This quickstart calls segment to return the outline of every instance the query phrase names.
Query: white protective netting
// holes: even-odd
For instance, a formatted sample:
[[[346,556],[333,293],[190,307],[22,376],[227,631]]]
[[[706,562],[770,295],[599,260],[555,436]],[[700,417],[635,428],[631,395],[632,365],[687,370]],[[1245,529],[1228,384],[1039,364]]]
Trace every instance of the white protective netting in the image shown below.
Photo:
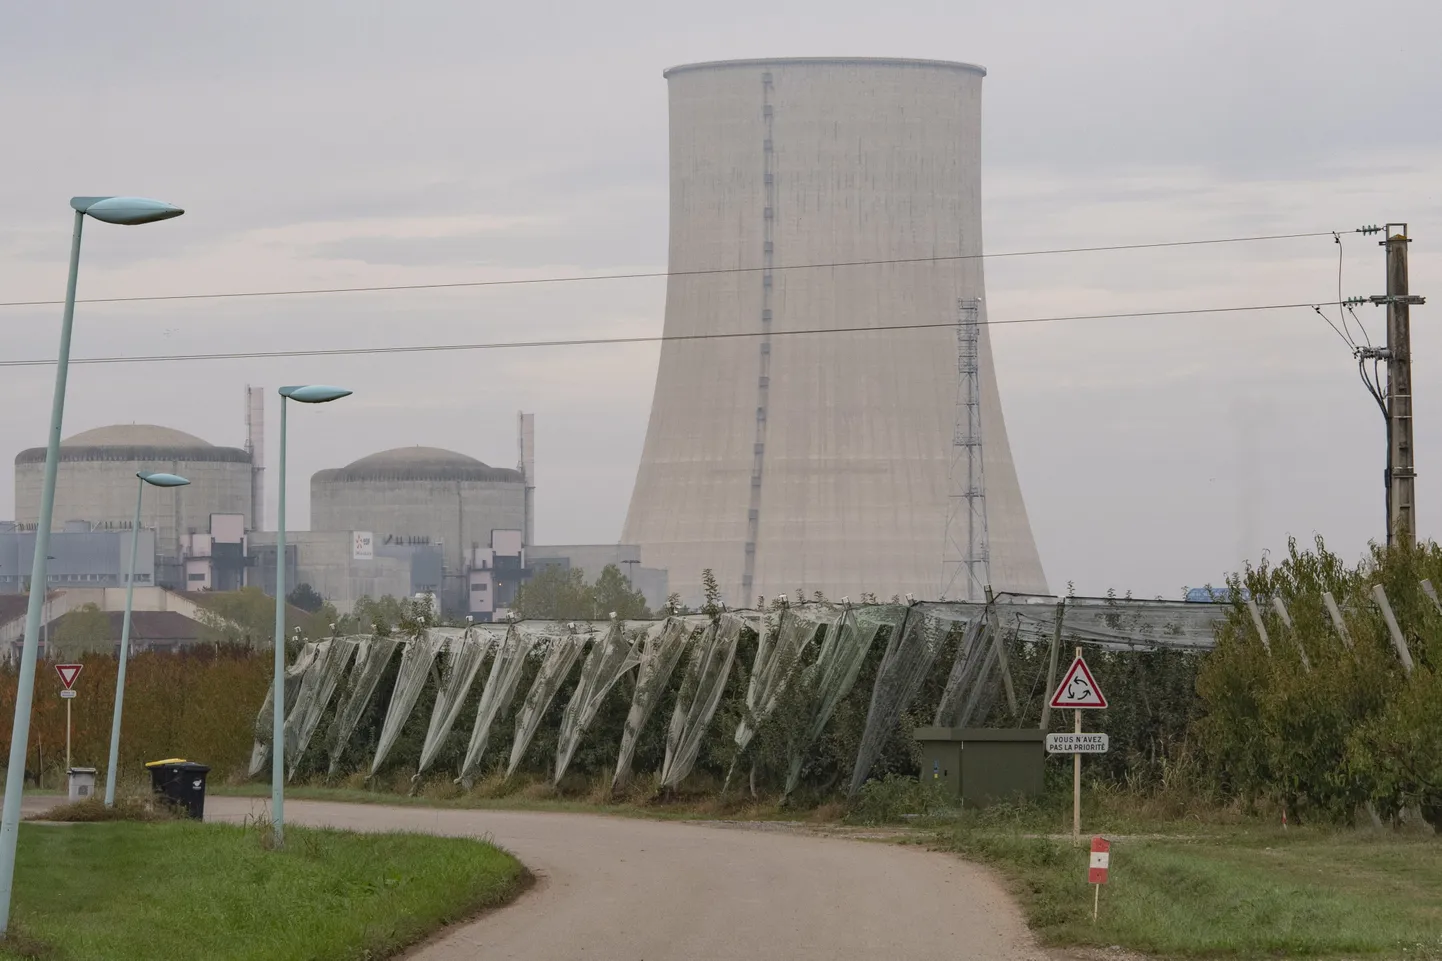
[[[624,674],[639,665],[642,641],[650,633],[659,633],[662,623],[629,630],[623,622],[617,622],[602,640],[593,643],[582,668],[579,682],[563,714],[560,725],[553,782],[559,784],[584,733],[612,688]]]
[[[1230,606],[1226,604],[1118,598],[1084,598],[1002,594],[996,598],[993,606],[997,618],[1004,624],[1017,630],[1019,640],[1026,643],[1050,643],[1055,631],[1058,601],[1063,602],[1062,643],[1070,645],[1081,644],[1116,651],[1165,650],[1206,651],[1215,646],[1215,630],[1226,619]]]
[[[255,777],[265,766],[270,757],[270,749],[273,736],[273,685],[267,685],[266,694],[255,724],[255,738],[248,776]],[[312,641],[303,645],[294,663],[286,667],[284,679],[284,713],[289,716],[299,695],[304,676],[316,657],[318,645]]]
[[[524,633],[534,633],[537,637],[536,648],[546,652],[531,687],[517,714],[515,733],[505,776],[510,778],[519,766],[550,703],[581,654],[586,642],[596,637],[596,633],[580,633],[574,625],[566,627],[558,625],[539,627],[523,624],[516,628]],[[581,627],[594,629],[597,625],[582,624]]]
[[[634,755],[640,734],[664,691],[690,639],[709,618],[693,617],[670,617],[647,633],[642,649],[636,687],[623,731],[612,787],[613,792],[622,789],[629,782]]]
[[[1032,662],[1036,647],[1085,645],[1112,651],[1210,649],[1228,604],[1000,595],[990,603],[923,602],[839,608],[825,603],[794,605],[781,611],[774,630],[761,634],[762,614],[748,611],[671,617],[661,621],[577,623],[531,622],[427,630],[416,638],[347,637],[306,644],[285,674],[286,740],[290,776],[295,776],[333,701],[336,705],[328,737],[330,775],[338,773],[365,716],[364,737],[375,742],[369,774],[380,772],[424,695],[435,694],[415,776],[433,769],[488,660],[489,666],[457,781],[471,784],[498,724],[514,719],[507,777],[516,774],[558,694],[584,655],[576,688],[560,717],[550,777],[561,781],[613,687],[639,665],[611,785],[618,790],[628,782],[643,731],[658,704],[674,696],[659,779],[662,787],[675,787],[693,771],[708,737],[727,736],[744,752],[784,698],[800,697],[804,715],[787,737],[786,794],[797,788],[806,756],[855,684],[883,631],[887,632],[848,789],[853,793],[865,779],[904,712],[921,710],[939,726],[963,727],[984,721],[1010,674],[999,670],[1019,650]],[[725,733],[710,731],[731,677],[739,642],[746,629],[757,632],[757,649],[738,710],[743,719]],[[939,652],[956,649],[938,704],[912,705]],[[270,756],[270,690],[257,718],[251,774],[260,774]],[[382,680],[394,672],[396,679],[384,705],[373,705]],[[514,698],[529,670],[535,676],[518,710]],[[1034,699],[1036,690],[1008,692]]]
[[[741,635],[748,628],[755,631],[760,627],[760,616],[753,613],[723,613],[702,635],[692,651],[668,730],[665,756],[660,781],[662,788],[675,787],[690,773],[699,755],[701,743],[720,702]]]
[[[816,661],[807,667],[801,681],[810,696],[811,716],[802,736],[792,745],[783,796],[789,796],[799,783],[807,750],[820,737],[837,706],[852,689],[876,638],[883,628],[896,629],[904,617],[904,608],[886,606],[848,610],[838,625],[828,631]]]
[[[384,672],[400,643],[398,638],[363,635],[357,637],[357,648],[350,677],[330,731],[330,760],[328,773],[331,777],[337,773],[342,755]]]
[[[818,630],[824,626],[831,635],[844,610],[828,606],[810,605],[801,609],[783,608],[774,633],[767,631],[760,636],[746,694],[746,713],[738,723],[734,738],[739,752],[746,749],[759,726],[764,723],[797,673],[804,651],[814,640]]]
[[[446,632],[445,661],[440,673],[440,683],[418,765],[416,779],[425,772],[435,760],[460,713],[478,672],[487,654],[504,638],[505,630],[503,626],[492,629],[484,626]]]
[[[316,656],[302,679],[299,693],[286,723],[285,735],[287,756],[289,763],[287,779],[293,779],[305,752],[334,694],[335,689],[348,668],[358,645],[358,639],[354,637],[339,637],[318,643]]]
[[[848,793],[854,795],[865,781],[884,743],[915,696],[952,629],[967,618],[981,613],[981,606],[968,610],[966,605],[914,605],[907,611],[901,628],[893,631],[879,667]]]
[[[405,640],[400,666],[388,709],[382,725],[379,742],[368,774],[372,777],[378,772],[402,730],[431,673],[436,656],[445,645],[446,637],[431,629],[419,636]]]
[[[968,696],[987,681],[982,668],[995,655],[990,652],[991,634],[986,618],[978,617],[969,622],[957,649],[942,696],[938,703],[932,726],[945,727],[961,727]]]
[[[491,729],[499,716],[508,710],[523,674],[535,641],[533,637],[510,627],[506,632],[496,651],[478,704],[477,713],[466,752],[456,782],[469,785],[488,746]]]

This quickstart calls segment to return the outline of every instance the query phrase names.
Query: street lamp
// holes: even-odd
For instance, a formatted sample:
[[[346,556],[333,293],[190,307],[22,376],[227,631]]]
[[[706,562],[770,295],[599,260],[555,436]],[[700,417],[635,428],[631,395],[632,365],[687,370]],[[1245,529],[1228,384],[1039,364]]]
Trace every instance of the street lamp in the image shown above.
[[[143,493],[147,485],[163,488],[177,488],[191,483],[185,478],[175,474],[143,471],[136,474],[139,480],[134,520],[132,527],[132,546],[129,563],[126,598],[119,655],[105,798],[105,806],[113,807],[117,780],[118,757],[125,684],[129,653],[129,638],[132,618],[134,585],[136,574]]]
[[[287,400],[310,404],[328,403],[351,395],[351,390],[325,385],[281,386],[279,473],[279,490],[277,520],[273,700],[272,761],[272,821],[274,844],[277,849],[283,846],[284,745],[285,611],[286,463],[287,439]]]
[[[0,808],[0,937],[8,931],[31,712],[37,659],[38,636],[47,580],[47,558],[51,529],[79,263],[82,229],[86,215],[104,222],[123,225],[139,225],[177,217],[184,213],[183,209],[159,201],[132,197],[73,197],[70,202],[74,216],[66,296],[63,315],[45,465],[28,604],[2,810]],[[42,589],[37,593],[32,586],[38,583]]]

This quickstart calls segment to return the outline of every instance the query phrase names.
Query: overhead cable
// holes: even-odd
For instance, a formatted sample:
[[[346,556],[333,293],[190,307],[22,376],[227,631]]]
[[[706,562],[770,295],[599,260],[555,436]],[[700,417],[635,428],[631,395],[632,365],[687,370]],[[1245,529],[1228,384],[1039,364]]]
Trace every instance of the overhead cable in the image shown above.
[[[153,302],[413,291],[538,285],[755,273],[766,270],[781,271],[955,262],[959,261],[1183,247],[1335,236],[1337,231],[1308,232],[1194,240],[1013,251],[946,256],[846,261],[789,265],[743,267],[580,275],[414,284],[292,289],[90,298],[78,300],[82,304]],[[60,305],[62,300],[0,302],[0,307],[28,307]]]
[[[617,345],[723,340],[768,336],[773,338],[809,335],[896,332],[956,327],[956,321],[945,322],[788,330],[701,333],[697,334],[581,338],[548,340],[437,344],[414,344],[372,347],[298,349],[72,358],[70,364],[124,364],[272,358],[346,356]],[[981,321],[982,327],[1157,317],[1168,317],[1296,309],[1318,309],[1316,302],[1292,303],[1067,315]],[[0,368],[33,367],[55,364],[53,359],[0,360]]]

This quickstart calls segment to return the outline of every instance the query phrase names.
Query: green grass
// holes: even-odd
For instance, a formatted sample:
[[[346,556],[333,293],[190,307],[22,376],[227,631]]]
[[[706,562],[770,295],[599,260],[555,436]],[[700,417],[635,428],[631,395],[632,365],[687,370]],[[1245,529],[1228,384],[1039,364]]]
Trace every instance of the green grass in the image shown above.
[[[1366,832],[1194,823],[1175,836],[1118,837],[1113,841],[1109,882],[1101,891],[1100,921],[1092,923],[1092,887],[1086,882],[1087,845],[1030,833],[1016,826],[965,824],[940,834],[945,846],[996,865],[1012,883],[1031,924],[1044,943],[1061,946],[1117,946],[1152,955],[1198,957],[1317,957],[1442,958],[1442,843],[1435,839]]]
[[[407,834],[363,834],[289,827],[284,852],[265,850],[263,828],[184,821],[152,823],[22,824],[11,937],[0,944],[0,958],[41,958],[76,961],[201,958],[211,961],[319,961],[382,958],[422,939],[440,927],[507,901],[523,888],[527,875],[515,858],[481,841]]]

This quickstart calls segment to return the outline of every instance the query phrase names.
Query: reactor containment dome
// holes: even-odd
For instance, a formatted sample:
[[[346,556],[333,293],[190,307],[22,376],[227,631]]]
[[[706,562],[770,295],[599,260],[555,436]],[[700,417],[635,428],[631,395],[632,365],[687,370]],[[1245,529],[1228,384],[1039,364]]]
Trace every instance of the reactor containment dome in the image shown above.
[[[801,590],[826,594],[974,598],[981,588],[1045,593],[1046,584],[1010,452],[985,321],[980,197],[982,68],[962,63],[914,60],[819,58],[716,62],[670,68],[670,241],[664,333],[652,410],[622,540],[639,545],[649,564],[669,569],[670,585],[689,603],[700,599],[702,570],[712,569],[729,604]]]
[[[239,448],[216,446],[189,433],[163,426],[123,423],[84,431],[61,441],[52,527],[59,531],[68,522],[83,521],[99,529],[129,529],[133,521],[138,470],[174,473],[190,479],[190,486],[150,490],[142,503],[142,526],[156,530],[156,550],[163,559],[179,558],[182,540],[188,533],[209,531],[211,514],[239,514],[251,521],[251,454]],[[15,520],[32,528],[38,520],[47,449],[39,447],[21,451],[15,458]]]
[[[517,470],[492,467],[466,454],[438,448],[417,446],[382,451],[363,457],[342,468],[318,471],[311,478],[311,527],[317,531],[371,531],[382,544],[390,537],[398,543],[425,543],[442,547],[445,566],[454,573],[464,570],[468,548],[490,546],[492,530],[524,530],[526,502],[524,476]]]

